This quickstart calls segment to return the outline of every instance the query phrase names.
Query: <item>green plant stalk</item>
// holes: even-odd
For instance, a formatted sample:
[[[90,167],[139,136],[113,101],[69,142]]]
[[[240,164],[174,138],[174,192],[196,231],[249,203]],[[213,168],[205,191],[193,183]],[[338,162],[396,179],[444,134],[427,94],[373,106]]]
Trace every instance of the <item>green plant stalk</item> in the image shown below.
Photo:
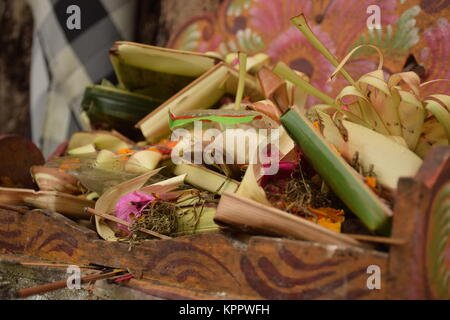
[[[319,99],[325,103],[332,106],[335,105],[334,99],[319,90],[296,74],[292,69],[283,62],[278,62],[276,66],[275,66],[272,71],[284,79],[289,81],[295,85],[299,87],[305,91],[309,94]]]
[[[281,117],[281,122],[295,142],[298,144],[315,169],[327,184],[365,225],[371,230],[387,236],[390,231],[390,217],[392,214],[391,210],[384,204],[380,200],[366,184],[362,180],[345,160],[332,149],[324,139],[316,130],[307,118],[299,114],[292,110],[290,110]]]
[[[239,76],[238,85],[235,102],[235,110],[240,110],[241,108],[241,102],[243,97],[245,84],[246,74],[247,54],[243,52],[239,52],[238,56],[239,58]]]
[[[291,22],[298,28],[311,43],[316,49],[336,67],[340,64],[339,63],[335,56],[329,51],[315,35],[310,28],[308,24],[304,15],[301,14],[292,18],[291,17]],[[344,68],[341,68],[340,71],[344,78],[348,81],[353,85],[355,85],[355,82],[351,76],[347,72]]]

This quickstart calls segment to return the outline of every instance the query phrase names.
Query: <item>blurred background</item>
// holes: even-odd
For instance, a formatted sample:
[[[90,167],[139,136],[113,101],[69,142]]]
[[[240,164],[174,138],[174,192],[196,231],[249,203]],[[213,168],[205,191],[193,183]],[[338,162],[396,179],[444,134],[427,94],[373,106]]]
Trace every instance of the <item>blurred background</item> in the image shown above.
[[[32,9],[27,0],[0,0],[0,42],[2,50],[0,50],[0,134],[17,134],[31,138],[32,134],[30,112],[30,76],[32,56],[34,19]],[[126,0],[118,2],[125,4],[133,2],[136,10],[130,13],[133,17],[133,35],[128,40],[164,46],[169,39],[170,34],[189,18],[208,12],[213,12],[217,10],[222,0],[145,0],[133,1]],[[30,0],[38,4],[43,4],[48,0]],[[90,1],[74,1],[69,2],[82,5]],[[113,2],[116,0],[107,0],[104,2]]]
[[[354,47],[361,44],[374,44],[380,48],[385,58],[384,70],[387,75],[404,70],[416,71],[424,82],[429,79],[450,78],[450,0],[0,0],[0,134],[18,134],[32,139],[48,155],[74,131],[84,130],[79,118],[80,98],[87,84],[100,82],[104,78],[114,81],[114,75],[108,57],[108,50],[116,40],[125,40],[200,52],[215,51],[224,55],[239,50],[249,53],[266,52],[274,61],[283,60],[293,68],[303,72],[309,76],[313,85],[333,96],[345,85],[340,79],[330,84],[328,78],[334,68],[318,54],[289,21],[292,16],[304,12],[315,34],[340,60]],[[354,77],[375,69],[378,58],[371,50],[357,53],[345,66]],[[73,3],[81,8],[81,30],[69,30],[65,24],[70,15],[66,10]],[[382,30],[367,29],[368,9],[371,4],[379,6]],[[439,82],[426,88],[431,92],[450,93],[450,83]]]

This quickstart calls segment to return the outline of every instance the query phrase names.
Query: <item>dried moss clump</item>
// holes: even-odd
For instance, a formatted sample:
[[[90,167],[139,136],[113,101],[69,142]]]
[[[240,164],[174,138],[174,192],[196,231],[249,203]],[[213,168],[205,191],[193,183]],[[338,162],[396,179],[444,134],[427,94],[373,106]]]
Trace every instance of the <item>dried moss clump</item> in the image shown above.
[[[178,223],[177,206],[170,202],[159,199],[150,203],[142,212],[142,216],[133,223],[130,229],[132,236],[131,238],[132,242],[153,238],[151,235],[145,234],[139,231],[140,228],[144,228],[156,232],[160,234],[169,235],[177,231]]]

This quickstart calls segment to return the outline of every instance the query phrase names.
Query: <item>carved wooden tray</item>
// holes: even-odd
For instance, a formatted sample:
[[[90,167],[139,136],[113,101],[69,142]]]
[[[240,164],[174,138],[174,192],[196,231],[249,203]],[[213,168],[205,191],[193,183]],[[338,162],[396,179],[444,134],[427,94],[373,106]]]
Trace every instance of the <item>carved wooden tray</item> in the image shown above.
[[[168,299],[400,299],[449,299],[450,247],[450,147],[435,148],[429,155],[415,179],[402,179],[399,186],[394,217],[392,238],[405,240],[403,245],[391,245],[389,253],[346,246],[341,247],[303,241],[264,237],[251,237],[243,238],[221,233],[202,234],[174,239],[147,241],[129,251],[129,244],[100,240],[95,232],[79,225],[58,213],[39,210],[0,209],[0,247],[5,251],[58,262],[82,265],[94,264],[127,269],[137,278],[125,285],[150,295]],[[366,285],[371,274],[366,271],[370,265],[377,265],[381,271],[381,289],[371,289]]]

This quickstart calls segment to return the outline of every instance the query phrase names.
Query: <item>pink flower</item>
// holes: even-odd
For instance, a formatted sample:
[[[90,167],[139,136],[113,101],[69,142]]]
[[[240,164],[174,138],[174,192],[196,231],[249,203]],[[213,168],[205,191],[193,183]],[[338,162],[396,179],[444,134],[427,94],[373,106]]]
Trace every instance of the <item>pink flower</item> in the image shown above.
[[[142,211],[153,201],[157,198],[139,191],[134,191],[130,193],[120,198],[120,199],[116,205],[116,216],[121,219],[127,222],[131,223],[142,215]],[[123,225],[119,224],[119,228],[123,230],[129,231],[129,229]]]
[[[286,179],[291,177],[292,173],[298,165],[298,162],[280,162],[279,165],[279,170],[277,174],[275,175],[264,175],[261,179],[260,186],[264,187],[273,180],[277,180]]]
[[[307,16],[311,14],[312,10],[312,1],[308,0],[292,0],[288,1],[270,0],[255,0],[252,4],[249,10],[251,19],[250,22],[254,30],[257,30],[262,36],[267,43],[271,41],[292,26],[290,18],[296,14],[302,12]]]

